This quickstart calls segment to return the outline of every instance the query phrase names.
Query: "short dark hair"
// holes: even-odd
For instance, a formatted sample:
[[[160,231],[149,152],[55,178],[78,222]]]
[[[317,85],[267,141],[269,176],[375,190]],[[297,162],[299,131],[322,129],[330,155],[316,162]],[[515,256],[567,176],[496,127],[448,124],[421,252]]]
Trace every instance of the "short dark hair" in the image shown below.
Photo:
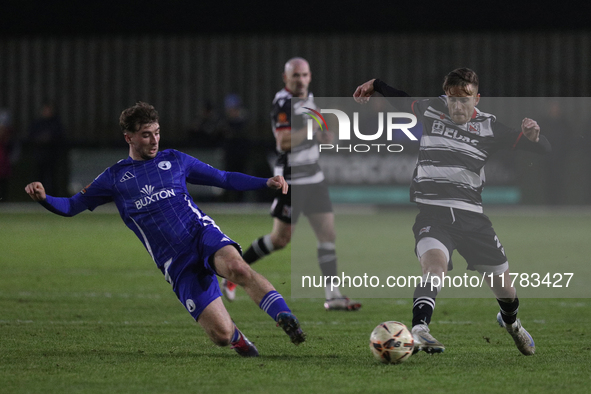
[[[457,87],[463,90],[465,93],[470,95],[478,92],[479,80],[477,74],[472,70],[468,68],[457,68],[446,75],[444,80],[443,87],[444,92],[448,92],[451,88]],[[470,84],[474,85],[476,89],[476,92],[471,92],[467,89]]]
[[[119,123],[123,133],[130,132],[135,132],[139,130],[143,124],[148,124],[157,123],[159,119],[158,113],[153,106],[147,103],[139,101],[133,106],[122,111],[120,116]]]

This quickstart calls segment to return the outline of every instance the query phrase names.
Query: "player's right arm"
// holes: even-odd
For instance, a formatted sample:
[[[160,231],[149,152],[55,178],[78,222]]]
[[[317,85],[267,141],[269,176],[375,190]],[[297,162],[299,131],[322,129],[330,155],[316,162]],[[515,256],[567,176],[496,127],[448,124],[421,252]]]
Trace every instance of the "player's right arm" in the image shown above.
[[[359,103],[364,104],[368,102],[370,98],[375,92],[379,93],[385,97],[400,98],[390,102],[392,105],[398,109],[403,111],[415,113],[416,116],[414,105],[416,100],[411,98],[411,96],[405,92],[390,86],[380,79],[372,79],[358,86],[353,95],[354,99]]]
[[[303,142],[306,137],[307,133],[307,129],[306,127],[298,129],[286,128],[276,129],[275,134],[276,144],[279,149],[284,152],[289,152],[293,147],[297,146]]]
[[[80,192],[73,196],[68,198],[60,197],[54,197],[46,194],[43,184],[40,182],[32,182],[25,187],[25,190],[33,200],[38,202],[49,211],[58,215],[68,217],[74,216],[88,209],[92,211],[98,206],[106,203],[112,201],[111,192],[108,183],[106,171]]]
[[[25,190],[34,201],[38,202],[42,201],[46,199],[46,195],[45,190],[41,182],[32,182],[25,187]]]
[[[353,95],[357,102],[363,103],[367,102],[372,95],[376,92],[381,94],[386,97],[410,97],[410,95],[405,92],[392,87],[387,84],[383,81],[379,79],[371,79],[363,84],[357,87],[357,88]]]
[[[48,210],[59,215],[69,217],[73,216],[87,209],[87,207],[79,201],[72,198],[63,198],[53,197],[46,194],[44,187],[41,182],[32,182],[25,187],[25,190],[34,201],[38,202]]]
[[[376,79],[372,79],[360,85],[359,85],[353,95],[356,102],[363,104],[367,103],[375,91],[373,84]]]

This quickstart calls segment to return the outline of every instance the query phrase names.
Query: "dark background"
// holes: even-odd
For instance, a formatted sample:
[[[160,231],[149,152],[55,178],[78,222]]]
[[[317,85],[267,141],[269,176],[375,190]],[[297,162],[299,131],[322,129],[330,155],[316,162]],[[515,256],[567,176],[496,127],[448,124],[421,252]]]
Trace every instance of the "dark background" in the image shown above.
[[[10,0],[2,2],[0,13],[0,34],[7,36],[40,35],[65,35],[72,36],[126,34],[218,34],[222,33],[241,34],[278,32],[305,33],[431,32],[436,31],[483,31],[514,30],[544,31],[554,29],[578,30],[589,27],[589,4],[561,2],[500,2],[446,1],[431,2],[417,1],[349,1],[283,2],[279,1],[211,2],[182,0],[162,1],[51,1]]]
[[[57,1],[5,0],[0,3],[0,108],[6,107],[12,115],[12,169],[6,201],[28,200],[21,187],[35,177],[32,165],[36,158],[28,131],[44,100],[53,101],[64,124],[65,139],[52,154],[60,160],[58,196],[73,193],[68,187],[70,172],[79,166],[68,158],[73,149],[112,149],[126,154],[117,122],[120,111],[140,99],[157,106],[167,136],[161,147],[213,149],[190,143],[187,137],[197,124],[207,101],[222,114],[227,93],[239,94],[248,113],[248,150],[240,143],[239,150],[250,154],[243,171],[258,176],[269,176],[268,154],[275,149],[269,125],[269,106],[274,93],[282,87],[281,72],[285,61],[295,55],[309,59],[313,72],[312,90],[318,97],[346,97],[364,80],[377,76],[417,97],[441,94],[441,78],[454,67],[471,67],[480,74],[482,97],[591,97],[591,6],[565,3],[501,2],[446,1],[432,2],[418,1],[216,2],[178,0],[166,1]],[[544,129],[556,149],[550,158],[519,155],[516,173],[525,204],[591,204],[591,178],[584,169],[589,168],[591,140],[588,125],[591,121],[586,100],[576,100],[578,106],[566,105],[557,127]],[[89,169],[89,180],[98,172]],[[563,128],[565,116],[571,125]]]

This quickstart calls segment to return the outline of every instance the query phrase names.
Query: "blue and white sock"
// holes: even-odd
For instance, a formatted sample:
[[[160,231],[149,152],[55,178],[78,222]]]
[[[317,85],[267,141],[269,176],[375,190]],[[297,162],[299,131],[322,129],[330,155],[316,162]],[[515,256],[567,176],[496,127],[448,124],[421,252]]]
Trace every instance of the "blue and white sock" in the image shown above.
[[[281,294],[274,290],[267,293],[260,302],[259,307],[275,320],[277,316],[280,312],[287,312],[292,313]]]
[[[231,343],[233,344],[239,341],[241,334],[241,333],[235,324],[234,327],[235,329],[233,335],[231,339]]]

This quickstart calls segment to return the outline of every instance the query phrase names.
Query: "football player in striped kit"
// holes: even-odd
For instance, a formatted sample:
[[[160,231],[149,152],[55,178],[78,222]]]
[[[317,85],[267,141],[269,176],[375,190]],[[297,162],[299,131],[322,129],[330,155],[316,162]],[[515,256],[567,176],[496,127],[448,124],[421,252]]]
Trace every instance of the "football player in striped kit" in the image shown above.
[[[305,340],[305,334],[283,298],[265,278],[253,270],[242,259],[240,246],[221,231],[214,221],[195,204],[187,189],[187,183],[215,186],[231,190],[245,191],[269,187],[287,193],[287,184],[281,175],[267,179],[254,177],[240,173],[220,171],[184,153],[170,149],[159,151],[160,129],[158,112],[150,104],[140,102],[122,112],[119,120],[124,137],[129,146],[129,156],[108,168],[79,193],[67,199],[49,196],[40,182],[29,183],[24,190],[51,212],[68,217],[73,216],[87,209],[91,211],[107,202],[114,202],[124,223],[139,238],[185,308],[202,327],[213,342],[220,346],[230,345],[240,355],[246,357],[258,356],[258,350],[234,324],[221,299],[221,293],[216,275],[229,279],[243,287],[248,295],[287,333],[293,343],[297,345]]]
[[[276,93],[271,114],[273,131],[276,141],[276,149],[279,154],[275,168],[275,175],[283,175],[290,186],[287,195],[277,194],[271,208],[271,214],[274,219],[272,232],[253,241],[250,247],[244,254],[245,261],[250,264],[275,251],[282,249],[289,243],[300,214],[306,215],[316,235],[318,243],[317,248],[318,260],[323,277],[338,277],[333,209],[324,175],[318,163],[319,155],[318,143],[331,142],[332,134],[325,131],[316,131],[314,139],[308,141],[306,123],[308,108],[315,109],[314,97],[308,88],[311,81],[311,71],[308,63],[304,58],[296,57],[287,61],[284,68],[283,79],[285,87]],[[328,310],[354,311],[360,308],[361,304],[341,294],[339,288],[326,281],[324,306]],[[235,296],[233,284],[225,281],[222,290],[228,299],[232,300]],[[295,113],[292,114],[292,97],[301,99],[294,106]]]
[[[478,75],[468,68],[459,68],[449,73],[442,84],[445,95],[432,99],[413,99],[406,93],[390,86],[378,79],[373,79],[357,87],[353,95],[359,103],[367,102],[373,93],[377,92],[387,97],[396,97],[394,105],[400,110],[413,113],[424,126],[417,161],[411,186],[411,201],[417,203],[419,210],[413,229],[415,236],[415,250],[423,271],[423,279],[414,292],[412,331],[415,341],[415,349],[433,353],[444,352],[444,346],[430,334],[429,326],[435,305],[436,296],[441,289],[441,281],[431,279],[437,276],[442,279],[452,267],[451,257],[454,248],[467,260],[469,270],[475,270],[484,275],[493,274],[496,278],[491,287],[500,307],[496,321],[510,333],[518,349],[525,355],[535,354],[535,344],[530,334],[522,327],[517,315],[519,301],[509,275],[509,264],[504,250],[487,216],[483,214],[481,194],[484,184],[484,167],[490,155],[501,149],[521,149],[539,153],[550,152],[550,143],[541,133],[537,121],[524,118],[519,131],[497,122],[494,115],[482,112],[476,108],[480,99]],[[499,276],[504,276],[503,287]],[[491,278],[487,276],[487,282],[491,285]]]

